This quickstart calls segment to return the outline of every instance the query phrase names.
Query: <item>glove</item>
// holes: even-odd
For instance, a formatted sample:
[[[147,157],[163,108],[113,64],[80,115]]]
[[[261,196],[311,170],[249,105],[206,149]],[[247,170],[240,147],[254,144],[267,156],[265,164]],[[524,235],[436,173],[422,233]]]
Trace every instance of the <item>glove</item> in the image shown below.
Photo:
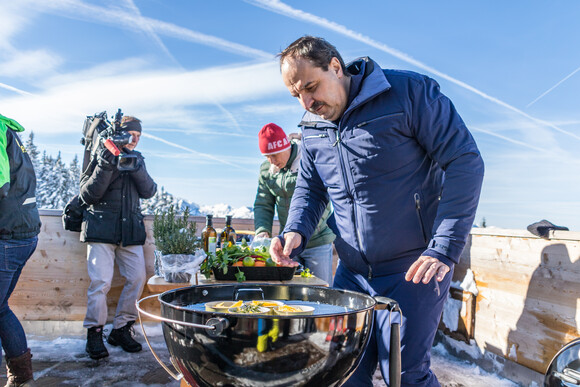
[[[143,157],[139,152],[135,152],[127,149],[128,148],[123,148],[124,154],[122,154],[123,160],[126,163],[132,165],[132,168],[128,170],[130,171],[128,172],[133,173],[141,169],[141,168],[144,164]]]
[[[116,165],[116,157],[105,147],[103,147],[98,156],[98,162],[101,167],[103,167],[107,168],[107,167],[111,168]]]

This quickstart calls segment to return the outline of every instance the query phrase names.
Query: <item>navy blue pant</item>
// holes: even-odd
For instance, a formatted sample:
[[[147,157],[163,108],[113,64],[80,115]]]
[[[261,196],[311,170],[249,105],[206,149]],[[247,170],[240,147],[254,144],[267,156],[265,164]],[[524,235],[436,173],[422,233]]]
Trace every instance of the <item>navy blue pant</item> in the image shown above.
[[[17,357],[25,353],[28,348],[25,333],[21,324],[8,305],[8,300],[14,289],[20,276],[22,269],[34,251],[38,240],[36,236],[32,238],[17,240],[0,240],[0,341],[5,354],[8,359]]]
[[[427,284],[420,283],[416,284],[404,280],[405,273],[400,273],[373,278],[370,282],[366,277],[352,272],[343,265],[339,264],[335,276],[333,287],[361,292],[374,296],[385,296],[397,301],[402,312],[401,335],[401,359],[402,367],[401,386],[410,386],[433,387],[440,385],[435,376],[430,369],[430,352],[446,298],[448,293],[453,273],[453,267],[440,284],[440,295],[436,294],[434,278]],[[374,325],[370,340],[359,366],[343,386],[353,387],[372,386],[372,378],[379,364],[385,382],[389,384],[388,374],[389,368],[390,322],[400,322],[400,313],[394,313],[391,317],[389,311],[375,311]]]

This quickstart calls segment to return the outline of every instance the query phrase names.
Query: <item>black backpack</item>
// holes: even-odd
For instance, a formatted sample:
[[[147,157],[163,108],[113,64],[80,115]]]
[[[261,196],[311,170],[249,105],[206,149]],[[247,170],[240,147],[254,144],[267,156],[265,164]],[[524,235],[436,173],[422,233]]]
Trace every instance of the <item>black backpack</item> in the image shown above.
[[[63,211],[62,220],[64,229],[69,231],[80,232],[83,219],[83,213],[86,206],[80,199],[79,195],[75,195],[66,205]]]

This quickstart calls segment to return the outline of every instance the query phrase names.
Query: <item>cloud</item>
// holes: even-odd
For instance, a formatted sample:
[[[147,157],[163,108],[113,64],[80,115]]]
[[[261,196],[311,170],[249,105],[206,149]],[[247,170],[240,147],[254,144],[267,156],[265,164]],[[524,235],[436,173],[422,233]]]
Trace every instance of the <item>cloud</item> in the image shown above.
[[[157,112],[199,105],[206,105],[212,101],[227,103],[249,102],[286,91],[279,81],[279,70],[274,62],[260,64],[212,68],[196,71],[182,71],[166,70],[134,72],[129,74],[102,76],[96,78],[88,77],[85,70],[77,77],[69,74],[67,83],[58,84],[34,95],[9,98],[3,100],[3,110],[5,114],[20,118],[22,124],[39,132],[46,131],[55,133],[78,132],[79,118],[111,107],[115,110],[120,107],[138,117],[155,117]],[[151,125],[162,124],[152,120]],[[35,115],[30,115],[29,111],[34,111]]]
[[[54,54],[47,50],[31,50],[29,51],[11,52],[8,59],[0,63],[0,76],[25,79],[37,79],[43,76],[52,75],[62,62],[62,58]]]
[[[62,63],[62,59],[57,55],[48,50],[42,49],[21,51],[14,46],[12,41],[17,34],[33,22],[33,16],[34,12],[28,12],[24,6],[24,11],[19,7],[22,5],[14,2],[3,2],[0,6],[0,76],[18,79],[23,79],[32,78],[36,79],[54,74],[55,69]],[[21,94],[27,94],[28,92],[2,82],[0,87]]]

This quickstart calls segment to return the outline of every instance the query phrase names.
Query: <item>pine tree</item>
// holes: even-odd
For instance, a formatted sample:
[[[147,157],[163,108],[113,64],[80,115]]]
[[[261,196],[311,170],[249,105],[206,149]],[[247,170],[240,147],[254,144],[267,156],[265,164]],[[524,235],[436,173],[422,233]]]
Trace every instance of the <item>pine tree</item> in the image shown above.
[[[26,142],[26,149],[28,154],[31,159],[35,172],[38,173],[39,163],[39,152],[37,147],[34,143],[34,133],[35,132],[31,131],[28,139]]]
[[[80,169],[81,168],[78,157],[75,153],[75,156],[71,162],[69,167],[68,174],[69,184],[67,192],[66,197],[65,203],[69,201],[73,197],[79,193],[80,177],[81,172]]]
[[[52,165],[53,161],[52,157],[47,155],[45,150],[43,152],[42,157],[39,159],[38,166],[36,173],[37,177],[37,190],[36,188],[37,206],[40,208],[52,208],[49,207],[50,185],[48,176],[48,172]]]

